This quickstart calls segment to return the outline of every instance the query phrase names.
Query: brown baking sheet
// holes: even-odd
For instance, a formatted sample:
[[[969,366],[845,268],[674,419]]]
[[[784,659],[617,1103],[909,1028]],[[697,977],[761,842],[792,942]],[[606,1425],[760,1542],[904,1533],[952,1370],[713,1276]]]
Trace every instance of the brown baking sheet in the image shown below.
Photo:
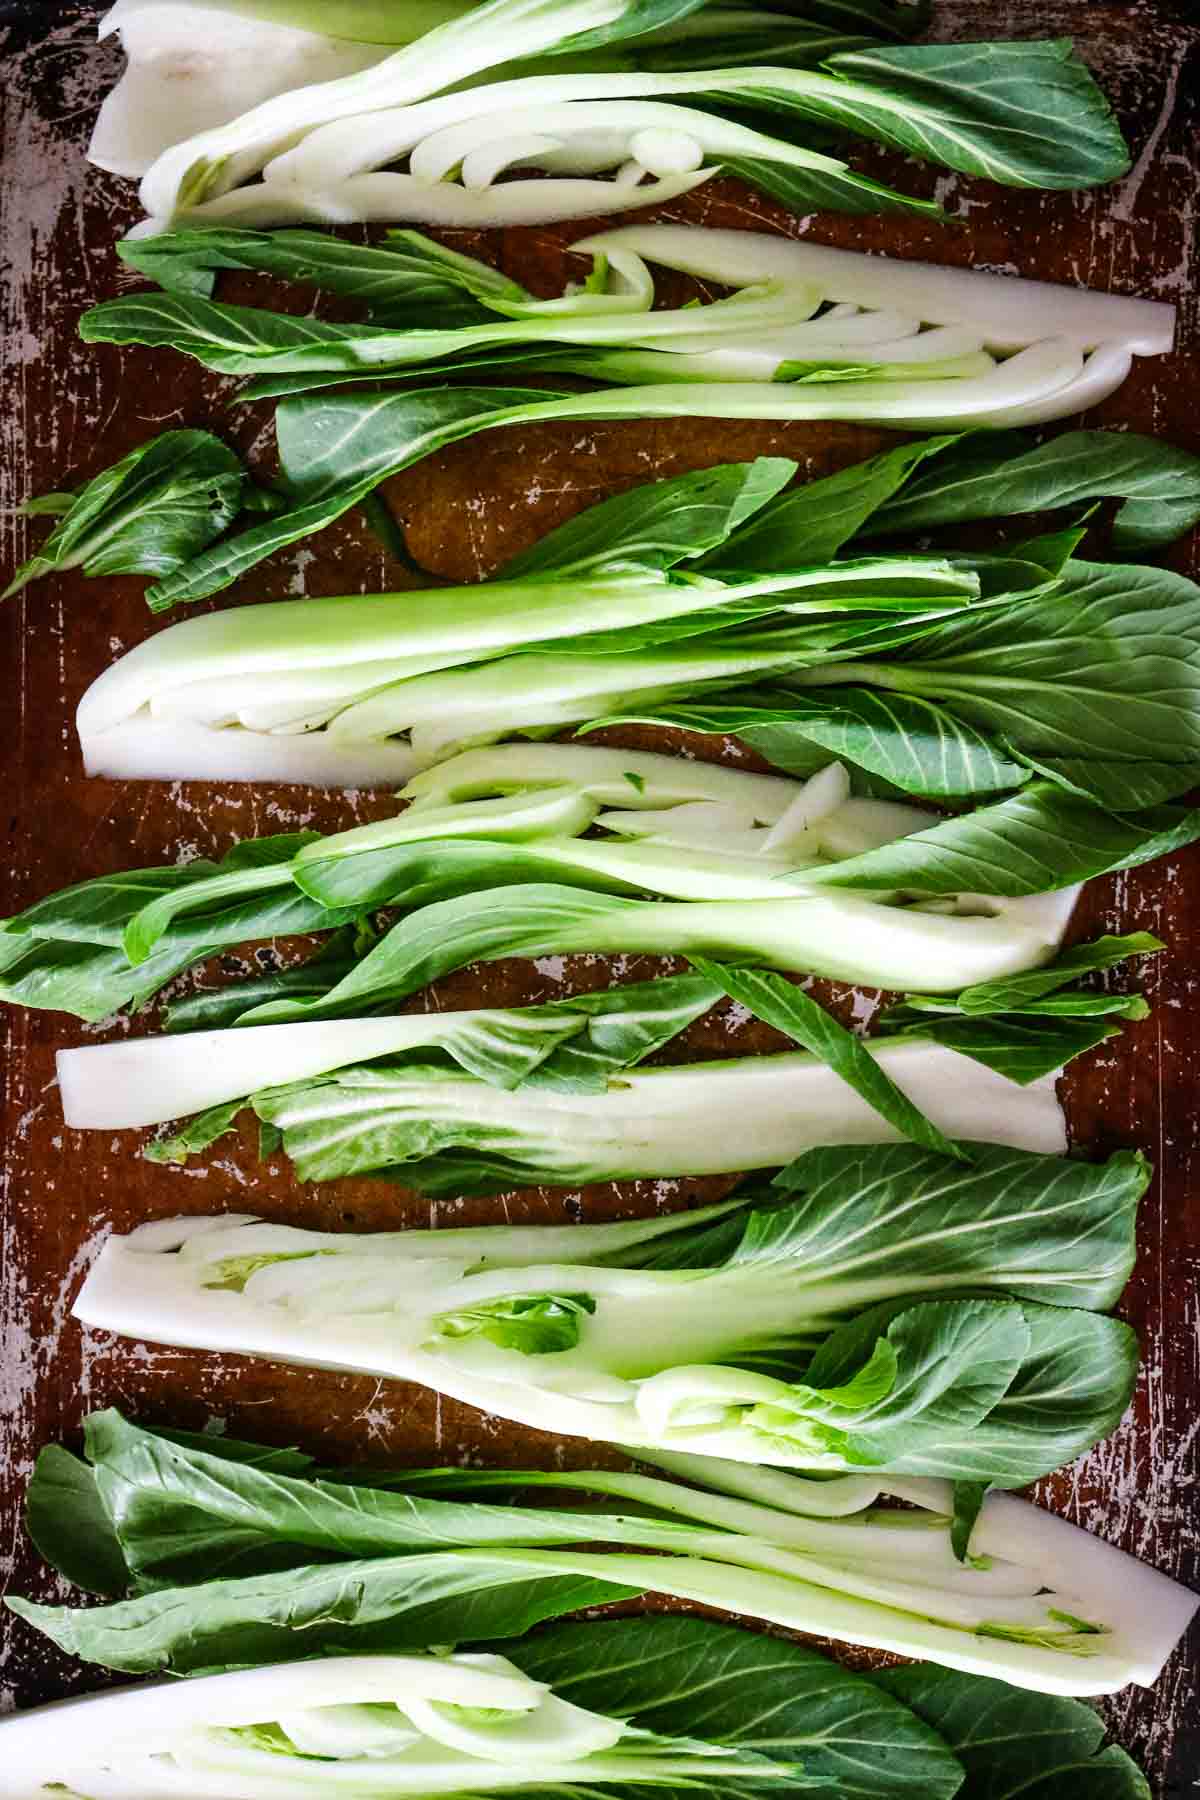
[[[54,1050],[101,1034],[66,1017],[4,1011],[0,1131],[0,1584],[47,1599],[59,1591],[22,1534],[20,1500],[39,1445],[74,1435],[87,1409],[113,1403],[145,1419],[194,1426],[222,1420],[231,1432],[375,1462],[594,1460],[586,1446],[549,1440],[406,1386],[119,1342],[75,1325],[68,1305],[104,1234],[150,1218],[233,1207],[321,1228],[614,1216],[680,1204],[718,1185],[662,1183],[435,1206],[378,1183],[300,1187],[280,1160],[260,1168],[248,1134],[182,1171],[140,1161],[137,1137],[66,1132],[54,1087]],[[270,456],[269,408],[227,410],[232,386],[171,353],[79,345],[74,326],[83,308],[121,288],[113,241],[138,215],[131,185],[87,167],[83,154],[98,101],[120,66],[116,49],[93,40],[98,7],[0,7],[0,581],[25,552],[31,529],[9,510],[29,495],[87,478],[155,430],[209,424],[258,457]],[[1200,450],[1200,218],[1200,30],[1186,6],[1104,0],[946,0],[936,8],[938,36],[1073,35],[1117,105],[1137,160],[1124,184],[1100,194],[1016,194],[864,151],[855,161],[941,199],[959,219],[949,231],[904,221],[793,220],[733,181],[707,187],[661,216],[716,225],[806,231],[815,240],[1012,271],[1174,301],[1181,309],[1180,349],[1171,360],[1147,361],[1089,422],[1131,426]],[[1197,1440],[1200,1435],[1200,1130],[1197,1109],[1200,848],[1092,885],[1075,919],[1078,933],[1149,928],[1171,945],[1148,976],[1154,1015],[1069,1076],[1064,1091],[1074,1140],[1097,1151],[1139,1144],[1155,1159],[1159,1178],[1143,1209],[1139,1263],[1122,1310],[1143,1336],[1144,1364],[1135,1407],[1118,1434],[1040,1491],[1042,1501],[1184,1581],[1200,1582]],[[294,789],[120,784],[83,780],[71,722],[79,695],[111,657],[154,629],[134,579],[81,582],[68,577],[43,582],[0,609],[0,748],[5,835],[3,914],[83,876],[227,849],[237,837],[306,825],[335,829],[388,811],[387,795],[320,795]],[[895,441],[866,429],[678,422],[537,428],[486,435],[427,462],[390,485],[419,562],[448,578],[473,580],[586,503],[656,476],[761,453],[787,454],[819,474]],[[1162,1797],[1191,1793],[1200,1762],[1194,1636],[1152,1693],[1131,1688],[1104,1706],[1117,1738],[1144,1761]],[[245,599],[407,585],[352,517],[262,568],[237,591]],[[612,965],[579,957],[489,966],[441,983],[429,1005],[547,999],[604,982]],[[86,1686],[86,1677],[20,1624],[0,1618],[0,1704],[26,1704]],[[568,277],[564,246],[588,228],[581,225],[448,238],[551,293]],[[769,1047],[772,1034],[717,1022],[688,1039],[692,1049]],[[1200,545],[1176,549],[1173,566],[1200,575]],[[629,977],[653,966],[625,958]]]

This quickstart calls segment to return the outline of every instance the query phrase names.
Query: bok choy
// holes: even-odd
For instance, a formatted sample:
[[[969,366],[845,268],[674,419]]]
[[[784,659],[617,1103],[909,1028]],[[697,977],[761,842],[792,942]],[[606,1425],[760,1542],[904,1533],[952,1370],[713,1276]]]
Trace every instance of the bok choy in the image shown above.
[[[414,309],[402,325],[345,325],[217,303],[195,292],[146,293],[105,302],[83,316],[84,340],[172,346],[225,373],[257,376],[248,398],[365,379],[398,378],[498,364],[590,376],[634,391],[542,402],[581,417],[669,415],[673,410],[718,417],[863,420],[917,429],[930,425],[1027,425],[1081,411],[1112,393],[1128,375],[1134,356],[1169,352],[1175,332],[1171,306],[924,263],[908,263],[747,232],[664,225],[622,227],[581,240],[573,250],[594,257],[594,275],[581,290],[544,302],[472,259],[450,254],[412,231],[392,234],[398,284],[435,276],[476,301],[482,322],[442,326]],[[151,246],[146,266],[171,276],[231,259],[235,265],[269,267],[278,257],[273,241],[248,232],[218,233],[208,254],[203,233],[182,233]],[[659,311],[650,262],[730,289],[726,298]]]
[[[366,922],[382,907],[405,915],[378,939],[368,933],[350,963],[315,965],[310,1012],[346,1015],[389,1008],[431,980],[474,959],[609,950],[706,955],[924,993],[945,994],[1050,962],[1069,918],[1078,880],[1101,869],[1133,865],[1197,835],[1200,818],[1166,806],[1123,820],[1032,792],[1011,834],[1005,831],[1007,803],[943,821],[918,808],[854,798],[838,764],[803,783],[648,753],[530,745],[486,753],[486,767],[471,778],[500,797],[412,807],[394,818],[322,839],[310,832],[247,840],[216,865],[205,861],[94,878],[38,902],[0,927],[0,996],[12,1003],[65,1010],[93,1020],[145,1002],[178,974],[224,947]],[[876,879],[877,865],[890,856],[901,868],[895,883]],[[282,1001],[242,1020],[293,1016]],[[1078,817],[1076,841],[1062,838],[1073,806]],[[608,836],[579,836],[594,820]]]
[[[789,772],[809,776],[834,756],[857,766],[871,791],[931,798],[990,797],[1045,777],[1061,790],[1049,803],[1127,812],[1185,793],[1200,777],[1200,655],[1195,584],[1168,571],[1077,560],[1071,530],[996,551],[865,554],[859,533],[882,530],[915,476],[916,522],[1032,507],[1095,492],[1128,495],[1129,535],[1162,537],[1200,511],[1200,466],[1196,459],[1118,449],[1108,434],[1080,434],[1057,493],[1044,456],[1006,438],[992,468],[996,498],[976,474],[959,501],[953,476],[971,460],[944,439],[892,452],[799,490],[780,492],[794,465],[774,458],[686,475],[604,501],[551,533],[487,584],[439,591],[436,606],[410,593],[277,602],[187,621],[139,645],[102,674],[84,696],[76,719],[88,769],[111,776],[281,778],[339,783],[397,781],[464,744],[632,715],[738,734]]]
[[[1132,1264],[1134,1212],[1149,1175],[1141,1159],[1125,1152],[1098,1167],[975,1143],[966,1162],[912,1145],[810,1149],[762,1191],[703,1212],[640,1223],[341,1235],[292,1229],[241,1216],[164,1220],[107,1240],[74,1305],[84,1324],[158,1342],[260,1355],[411,1380],[504,1417],[573,1436],[833,1474],[866,1469],[1017,1487],[1075,1458],[1117,1424],[1131,1395],[1138,1354],[1133,1332],[1108,1316]]]
[[[430,1193],[485,1193],[526,1183],[567,1184],[622,1177],[699,1175],[781,1164],[814,1144],[884,1142],[906,1135],[945,1150],[953,1138],[977,1138],[1055,1154],[1067,1147],[1052,1077],[1063,1062],[1114,1033],[1117,1000],[1099,1017],[1057,1017],[1014,999],[1011,1013],[969,1012],[971,991],[938,1014],[926,996],[919,1019],[866,1048],[804,996],[786,987],[750,990],[751,976],[722,970],[723,980],[671,977],[537,1007],[418,1014],[198,1032],[61,1051],[58,1064],[65,1122],[75,1128],[124,1129],[195,1115],[178,1133],[147,1148],[152,1161],[182,1161],[225,1134],[248,1105],[267,1129],[267,1147],[283,1146],[304,1181],[379,1172]],[[641,1069],[637,1066],[728,990],[796,1039],[806,1052]]]
[[[192,1800],[219,1792],[223,1800],[280,1800],[342,1792],[356,1799],[525,1791],[555,1793],[582,1787],[612,1795],[680,1785],[703,1800],[783,1789],[807,1792],[832,1780],[846,1794],[951,1798],[962,1781],[962,1766],[941,1734],[864,1677],[841,1670],[813,1651],[700,1620],[643,1618],[559,1626],[496,1651],[355,1655],[259,1666],[111,1692],[24,1714],[0,1724],[0,1752],[24,1795],[69,1778],[71,1793],[93,1800],[129,1800],[152,1793]],[[639,1664],[644,1679],[636,1697],[627,1683],[630,1664]],[[715,1703],[703,1691],[716,1678],[726,1691]],[[973,1683],[963,1678],[954,1691],[969,1704]]]
[[[105,23],[125,36],[132,68],[103,111],[91,154],[108,166],[142,174],[141,195],[151,232],[181,220],[268,224],[404,218],[443,226],[534,223],[636,207],[685,192],[721,168],[745,177],[795,209],[940,211],[854,172],[840,158],[804,145],[805,132],[847,131],[962,171],[1017,186],[1075,188],[1115,179],[1128,167],[1128,153],[1108,106],[1067,40],[913,47],[895,42],[923,23],[920,9],[814,0],[800,22],[783,0],[752,8],[679,0],[495,0],[485,6],[428,3],[414,8],[253,5],[213,22],[203,6],[142,5],[122,0]],[[163,90],[173,73],[185,96],[173,120]],[[541,172],[532,181],[499,179],[531,165]],[[762,130],[745,123],[745,114],[765,114]]]
[[[931,1659],[964,1672],[956,1685],[997,1698],[996,1675],[1043,1694],[1090,1692],[1154,1679],[1197,1604],[1193,1595],[1081,1530],[1010,1495],[988,1494],[972,1526],[970,1558],[961,1562],[951,1545],[953,1496],[947,1482],[859,1474],[818,1481],[693,1455],[662,1458],[670,1476],[595,1470],[329,1470],[302,1453],[205,1435],[146,1430],[107,1410],[85,1420],[85,1463],[55,1444],[41,1452],[28,1493],[28,1528],[44,1557],[75,1585],[118,1601],[87,1610],[8,1603],[66,1648],[110,1668],[191,1674],[224,1661],[258,1661],[416,1649],[485,1639],[557,1687],[556,1675],[525,1660],[561,1635],[554,1630],[514,1643],[530,1625],[576,1607],[651,1591],[701,1599],[744,1614]],[[597,1703],[576,1675],[568,1691],[574,1701],[628,1718],[660,1673],[658,1655],[628,1656],[620,1673],[601,1651],[605,1631],[663,1634],[670,1674],[694,1692],[726,1697],[742,1741],[758,1706],[813,1703],[791,1644],[752,1636],[742,1643],[782,1654],[778,1692],[727,1680],[687,1682],[685,1645],[714,1626],[660,1617],[566,1628],[604,1688]],[[1000,1612],[1041,1605],[1072,1614],[1077,1631],[1002,1630]],[[315,1616],[318,1590],[344,1573],[340,1616]],[[833,1683],[841,1675],[807,1650],[798,1652]],[[937,1669],[904,1671],[935,1685]],[[577,1553],[604,1542],[617,1556]],[[1043,1723],[1056,1712],[1048,1697],[1038,1704]],[[991,1631],[980,1626],[990,1606],[999,1609]],[[907,1502],[907,1512],[880,1503],[888,1496]]]

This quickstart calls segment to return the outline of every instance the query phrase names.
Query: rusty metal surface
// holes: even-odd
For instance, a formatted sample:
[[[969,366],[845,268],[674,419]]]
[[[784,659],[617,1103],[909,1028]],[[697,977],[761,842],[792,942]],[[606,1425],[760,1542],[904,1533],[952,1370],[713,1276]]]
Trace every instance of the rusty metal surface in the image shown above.
[[[86,1409],[111,1402],[147,1419],[195,1426],[222,1419],[231,1431],[366,1461],[594,1459],[585,1445],[562,1445],[405,1386],[118,1342],[75,1326],[67,1308],[104,1234],[148,1218],[234,1206],[293,1223],[354,1228],[450,1220],[596,1218],[680,1203],[714,1185],[661,1183],[435,1207],[371,1182],[301,1188],[280,1161],[258,1167],[248,1136],[184,1171],[139,1161],[137,1138],[64,1130],[53,1083],[55,1049],[98,1034],[63,1016],[5,1015],[0,1318],[0,1583],[47,1599],[59,1591],[22,1536],[19,1503],[38,1445],[74,1434]],[[131,185],[86,167],[84,150],[97,103],[119,67],[115,50],[94,44],[95,7],[1,8],[0,314],[0,573],[24,554],[28,527],[8,510],[28,495],[83,480],[150,433],[175,424],[212,424],[258,458],[270,454],[269,409],[228,412],[230,385],[169,353],[77,344],[78,313],[120,287],[113,241],[137,215]],[[865,152],[859,162],[941,198],[961,222],[949,231],[894,221],[792,220],[734,183],[720,183],[664,211],[672,219],[807,232],[815,239],[1014,271],[1175,301],[1182,309],[1180,350],[1170,361],[1146,361],[1096,416],[1200,448],[1200,329],[1196,257],[1200,32],[1185,5],[1049,0],[1032,14],[998,0],[948,0],[938,8],[941,36],[1073,34],[1118,106],[1137,159],[1123,185],[1096,195],[1013,194]],[[1157,1162],[1158,1181],[1143,1210],[1138,1267],[1122,1309],[1141,1334],[1146,1356],[1134,1410],[1114,1437],[1041,1491],[1045,1502],[1181,1579],[1200,1582],[1197,1445],[1200,1398],[1200,1122],[1197,1118],[1200,849],[1092,886],[1076,920],[1081,931],[1151,928],[1172,947],[1149,976],[1153,1016],[1071,1075],[1064,1090],[1074,1140],[1097,1150],[1141,1144]],[[83,875],[225,850],[237,837],[304,824],[338,828],[387,811],[386,796],[84,782],[70,722],[79,695],[109,659],[151,632],[137,580],[74,581],[45,581],[0,611],[5,914]],[[769,451],[795,456],[814,474],[859,458],[886,441],[869,430],[673,421],[489,433],[404,475],[390,489],[420,561],[446,575],[471,580],[586,502],[660,474]],[[1145,1761],[1162,1800],[1191,1791],[1200,1758],[1195,1659],[1180,1651],[1153,1693],[1131,1688],[1106,1705],[1117,1738]],[[349,521],[258,571],[242,598],[402,585],[402,577]],[[549,959],[465,973],[442,984],[428,1004],[543,999],[604,981],[611,965],[594,958]],[[87,1678],[23,1628],[3,1622],[0,1704],[24,1704],[85,1686]],[[568,271],[562,251],[585,226],[451,239],[552,292]],[[692,1047],[767,1047],[772,1034],[719,1020],[691,1038]],[[1200,574],[1200,546],[1175,551],[1175,566]]]

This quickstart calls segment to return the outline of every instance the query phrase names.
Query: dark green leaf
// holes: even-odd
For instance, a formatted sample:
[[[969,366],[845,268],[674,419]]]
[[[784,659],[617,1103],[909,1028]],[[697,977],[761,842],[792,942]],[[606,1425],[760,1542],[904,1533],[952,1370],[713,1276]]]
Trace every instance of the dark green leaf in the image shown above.
[[[988,1490],[988,1482],[958,1480],[953,1483],[953,1515],[951,1525],[951,1544],[955,1555],[960,1562],[967,1562],[971,1535]]]
[[[902,214],[941,220],[946,216],[938,203],[909,196],[844,166],[832,168],[805,168],[764,157],[728,156],[721,158],[721,171],[765,192],[800,217],[816,211],[832,211],[855,215]],[[738,89],[737,99],[757,102],[759,94]]]
[[[1028,1692],[1000,1681],[960,1673],[926,1664],[877,1671],[869,1678],[936,1730],[966,1768],[966,1780],[957,1800],[1152,1800],[1150,1787],[1137,1765],[1115,1745],[1104,1747],[1105,1723],[1091,1707],[1073,1699]]]
[[[122,1547],[100,1495],[92,1468],[62,1447],[48,1444],[38,1455],[26,1497],[25,1522],[30,1538],[45,1561],[69,1581],[88,1592],[108,1596],[125,1594],[131,1578]]]
[[[168,432],[143,444],[89,482],[64,506],[55,504],[58,522],[39,552],[17,569],[3,597],[17,593],[29,582],[55,570],[80,569],[85,576],[128,574],[170,575],[224,533],[240,508],[246,473],[236,455],[210,433],[192,430]]]
[[[277,550],[324,527],[355,505],[378,484],[441,447],[521,415],[521,408],[545,403],[548,396],[536,390],[445,388],[346,397],[316,395],[284,401],[277,410],[276,427],[282,468],[290,488],[293,506],[197,557],[147,591],[147,601],[155,611],[199,599],[220,590]]]
[[[837,671],[837,679],[860,680],[937,700],[1060,783],[1113,810],[1140,808],[1185,792],[1200,779],[1200,592],[1187,578],[1157,568],[1072,563],[1052,593],[1013,598],[944,615],[932,630],[896,649],[886,667],[873,663],[869,639],[859,646],[866,664]]]
[[[1013,896],[1040,893],[1119,869],[1135,867],[1187,845],[1200,837],[1200,810],[1161,806],[1122,816],[1105,812],[1045,782],[1035,782],[1018,794],[826,868],[810,878],[823,886],[838,889],[900,889],[931,896],[966,892]]]
[[[895,494],[903,492],[922,463],[958,440],[952,436],[939,436],[886,451],[825,478],[807,482],[779,496],[728,540],[727,544],[704,559],[703,565],[714,572],[775,571],[779,568],[816,565],[835,556]]]
[[[976,1015],[1023,1010],[1028,1003],[1038,1001],[1086,974],[1108,970],[1135,956],[1154,955],[1166,949],[1161,940],[1146,932],[1135,932],[1122,935],[1107,935],[1066,949],[1049,965],[1023,974],[976,985],[962,990],[956,999],[963,1012]]]
[[[1027,1085],[1061,1069],[1070,1061],[1120,1033],[1120,1027],[1101,1019],[1037,1019],[1032,1017],[999,1015],[986,1017],[926,1017],[920,1025],[913,1027],[913,1033],[975,1060],[1020,1085]]]
[[[1018,1297],[1051,1300],[1056,1306],[1104,1310],[1116,1304],[1133,1269],[1137,1207],[1152,1174],[1142,1154],[1122,1150],[1098,1165],[974,1143],[970,1166],[911,1144],[823,1147],[805,1153],[777,1175],[773,1186],[795,1204],[751,1211],[738,1244],[728,1253],[729,1265],[785,1257],[817,1283],[846,1284],[843,1311],[872,1293],[871,1283],[883,1271],[899,1293],[933,1278],[959,1288],[992,1286]],[[687,1256],[689,1232],[648,1247],[654,1266],[676,1267],[675,1258]],[[697,1232],[731,1231],[743,1221],[740,1213]]]
[[[693,967],[753,1014],[784,1033],[810,1053],[829,1065],[861,1098],[899,1132],[919,1145],[959,1161],[971,1161],[969,1152],[951,1141],[916,1107],[884,1071],[862,1041],[784,977],[755,970],[733,968],[693,956]]]
[[[827,66],[845,85],[844,92],[798,105],[797,110],[957,170],[1007,185],[1056,189],[1084,188],[1116,180],[1129,169],[1130,156],[1110,107],[1068,39],[1014,42],[974,42],[876,48],[834,56]]]
[[[501,572],[505,580],[552,572],[577,572],[629,562],[665,569],[721,544],[747,519],[759,511],[793,476],[797,466],[786,459],[761,457],[747,464],[727,464],[644,485],[592,505],[505,564]]]
[[[915,1730],[912,1713],[876,1711],[863,1694],[864,1680],[805,1646],[693,1617],[646,1617],[554,1626],[515,1646],[505,1642],[503,1652],[529,1674],[575,1705],[629,1720],[633,1726],[670,1737],[685,1736],[749,1751],[802,1769],[804,1788],[853,1800],[868,1796],[919,1796],[921,1800],[950,1800],[960,1782],[960,1770],[933,1729]]]
[[[932,467],[915,475],[901,493],[884,503],[862,529],[866,534],[919,531],[946,524],[1062,508],[1100,497],[1121,499],[1113,529],[1113,548],[1128,556],[1145,556],[1177,539],[1200,519],[1200,457],[1155,439],[1117,431],[1070,431],[1035,449],[1013,434],[977,435],[940,454]]]
[[[570,1572],[548,1554],[483,1551],[388,1557],[291,1568],[273,1574],[207,1582],[201,1589],[163,1589],[113,1605],[81,1610],[38,1605],[10,1595],[4,1604],[68,1653],[112,1669],[138,1674],[165,1671],[182,1674],[345,1653],[403,1653],[441,1644],[522,1635],[540,1621],[592,1605],[637,1597],[638,1589]]]
[[[398,328],[436,318],[444,329],[483,322],[493,316],[464,290],[463,279],[452,263],[423,254],[418,234],[393,233],[383,245],[355,245],[326,232],[312,230],[250,231],[230,227],[172,231],[149,238],[125,238],[116,246],[123,261],[170,291],[212,296],[217,271],[232,269],[261,272],[366,303],[374,321]],[[520,297],[524,290],[496,275],[495,290]]]
[[[997,743],[955,717],[948,708],[904,695],[849,687],[810,692],[764,691],[693,703],[658,703],[637,716],[690,729],[739,736],[773,763],[793,774],[807,774],[826,764],[831,756],[854,765],[887,783],[888,788],[935,799],[1002,792],[1025,784],[1030,770],[1008,757]]]

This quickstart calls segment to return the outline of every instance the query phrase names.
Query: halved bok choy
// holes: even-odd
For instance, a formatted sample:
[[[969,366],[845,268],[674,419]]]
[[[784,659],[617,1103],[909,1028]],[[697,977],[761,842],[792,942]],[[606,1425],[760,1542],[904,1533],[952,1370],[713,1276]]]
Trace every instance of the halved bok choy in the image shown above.
[[[931,1659],[994,1699],[1000,1678],[1048,1696],[1154,1681],[1197,1604],[1187,1591],[1075,1526],[1009,1495],[987,1494],[971,1526],[969,1555],[955,1554],[952,1487],[938,1480],[858,1474],[818,1480],[692,1455],[666,1456],[652,1472],[509,1468],[340,1470],[320,1467],[309,1454],[219,1437],[140,1428],[111,1409],[85,1419],[85,1461],[52,1444],[39,1455],[27,1499],[27,1525],[41,1554],[73,1584],[116,1603],[83,1609],[8,1602],[64,1648],[113,1669],[184,1674],[212,1666],[215,1633],[256,1642],[256,1661],[361,1654],[371,1635],[409,1653],[436,1631],[444,1644],[488,1640],[528,1672],[559,1686],[549,1651],[556,1639],[573,1637],[598,1684],[591,1691],[578,1667],[567,1690],[575,1703],[631,1720],[664,1672],[712,1704],[714,1685],[692,1683],[686,1644],[716,1628],[695,1619],[648,1618],[562,1628],[513,1642],[533,1624],[575,1607],[651,1592],[697,1598],[768,1621]],[[786,1657],[765,1689],[722,1680],[742,1746],[757,1706],[811,1705],[801,1656],[832,1683],[841,1672],[776,1638],[741,1640]],[[1044,1609],[1072,1615],[1078,1630],[1000,1629],[1000,1613],[1041,1596]],[[341,1570],[366,1579],[339,1620],[314,1616],[318,1587]],[[619,1670],[604,1652],[605,1634],[650,1633]],[[656,1729],[705,1737],[697,1716],[658,1711]],[[796,1757],[815,1776],[821,1739],[809,1723]],[[620,1554],[606,1577],[607,1554],[559,1557],[604,1543]],[[999,1608],[993,1632],[981,1627],[990,1605]],[[1048,1697],[1039,1704],[1043,1724],[1055,1713]],[[272,1595],[287,1600],[269,1617]]]
[[[496,1651],[336,1656],[250,1668],[113,1691],[36,1710],[0,1723],[0,1754],[6,1758],[6,1790],[29,1798],[66,1784],[84,1800],[137,1800],[138,1796],[264,1800],[344,1793],[361,1800],[521,1791],[554,1793],[581,1783],[615,1794],[682,1784],[706,1796],[781,1788],[805,1790],[845,1768],[860,1795],[954,1794],[963,1772],[947,1743],[902,1704],[813,1652],[699,1620],[635,1619],[562,1626]],[[784,1709],[773,1736],[733,1697],[715,1709],[687,1693],[685,1683],[719,1667],[733,1684],[763,1680]],[[599,1697],[601,1669],[618,1681],[621,1657],[651,1662],[641,1696]],[[673,1712],[694,1728],[672,1733],[662,1719]],[[562,1697],[582,1681],[589,1705]],[[853,1708],[866,1742],[853,1746]]]
[[[120,0],[101,28],[122,31],[132,67],[103,110],[91,151],[95,161],[142,177],[141,194],[151,232],[182,220],[341,223],[376,218],[454,225],[537,223],[630,208],[683,193],[724,166],[797,209],[941,211],[854,172],[839,157],[804,145],[805,128],[844,130],[1007,185],[1073,188],[1113,180],[1128,167],[1128,152],[1106,102],[1068,40],[912,47],[895,42],[924,24],[924,9],[812,0],[798,20],[787,4],[702,6],[702,0],[496,0],[487,5],[325,6],[285,3],[185,5]],[[531,165],[541,172],[530,181],[499,179]],[[741,122],[745,111],[765,113],[761,131]],[[172,118],[169,95],[184,90]]]
[[[76,1318],[121,1335],[408,1379],[506,1418],[572,1436],[835,1474],[868,1469],[1018,1487],[1076,1457],[1117,1424],[1132,1392],[1138,1349],[1130,1328],[1106,1316],[1132,1266],[1134,1213],[1149,1171],[1128,1152],[1099,1167],[973,1143],[956,1155],[904,1145],[810,1149],[761,1191],[700,1212],[625,1224],[340,1235],[277,1226],[243,1215],[158,1221],[107,1241],[75,1301]]]
[[[116,777],[292,779],[330,784],[396,782],[465,745],[633,715],[736,733],[792,774],[811,775],[833,756],[856,766],[868,793],[954,799],[995,796],[1047,778],[1068,798],[1123,814],[1184,793],[1200,779],[1200,638],[1196,586],[1170,570],[1077,560],[1074,529],[994,550],[864,553],[860,533],[885,530],[895,508],[921,526],[1117,493],[1136,528],[1160,542],[1200,513],[1200,463],[1180,454],[1085,432],[1068,440],[1057,479],[1047,456],[1006,435],[980,475],[981,448],[941,438],[891,452],[799,489],[782,491],[795,465],[779,458],[719,467],[642,487],[589,508],[517,557],[492,582],[428,594],[401,593],[268,603],[188,620],[139,645],[99,675],[76,715],[87,769]]]
[[[303,832],[245,841],[217,865],[203,860],[94,878],[38,902],[0,927],[0,996],[11,1003],[66,1010],[93,1020],[144,1003],[177,975],[225,947],[305,933],[359,926],[354,956],[309,965],[305,1001],[285,999],[288,981],[266,1001],[234,1000],[241,1023],[386,1011],[430,981],[472,960],[604,950],[709,956],[922,993],[948,994],[1049,963],[1065,931],[1080,879],[1105,867],[1130,866],[1196,835],[1200,822],[1184,809],[1163,807],[1123,820],[1036,791],[1008,831],[1008,802],[948,821],[920,808],[853,797],[839,764],[802,783],[652,753],[531,745],[492,751],[479,780],[499,797],[414,806],[390,819],[324,838]],[[904,865],[894,882],[876,879],[876,866],[890,855]],[[371,927],[381,909],[403,915],[380,936]],[[1012,843],[1001,865],[993,847]]]
[[[577,396],[546,417],[691,415],[805,420],[846,418],[910,427],[1029,425],[1079,412],[1113,392],[1128,375],[1134,355],[1163,355],[1174,343],[1174,309],[1164,304],[927,263],[909,263],[755,233],[662,224],[622,227],[582,239],[572,249],[593,258],[592,279],[560,297],[541,301],[478,261],[450,253],[414,232],[393,233],[381,251],[358,251],[362,266],[386,266],[389,245],[411,291],[420,275],[459,290],[475,303],[479,322],[442,326],[436,307],[410,305],[400,324],[341,324],[218,303],[188,289],[220,266],[270,268],[287,250],[289,234],[183,232],[126,248],[126,259],[185,291],[137,294],[103,303],[84,315],[80,328],[85,340],[172,346],[222,372],[257,377],[247,397],[488,366],[580,374],[636,391],[622,396]],[[729,290],[724,298],[657,310],[651,262]],[[339,255],[319,254],[302,279],[321,285],[322,264],[336,268],[335,285],[345,287],[356,253],[339,245]]]

